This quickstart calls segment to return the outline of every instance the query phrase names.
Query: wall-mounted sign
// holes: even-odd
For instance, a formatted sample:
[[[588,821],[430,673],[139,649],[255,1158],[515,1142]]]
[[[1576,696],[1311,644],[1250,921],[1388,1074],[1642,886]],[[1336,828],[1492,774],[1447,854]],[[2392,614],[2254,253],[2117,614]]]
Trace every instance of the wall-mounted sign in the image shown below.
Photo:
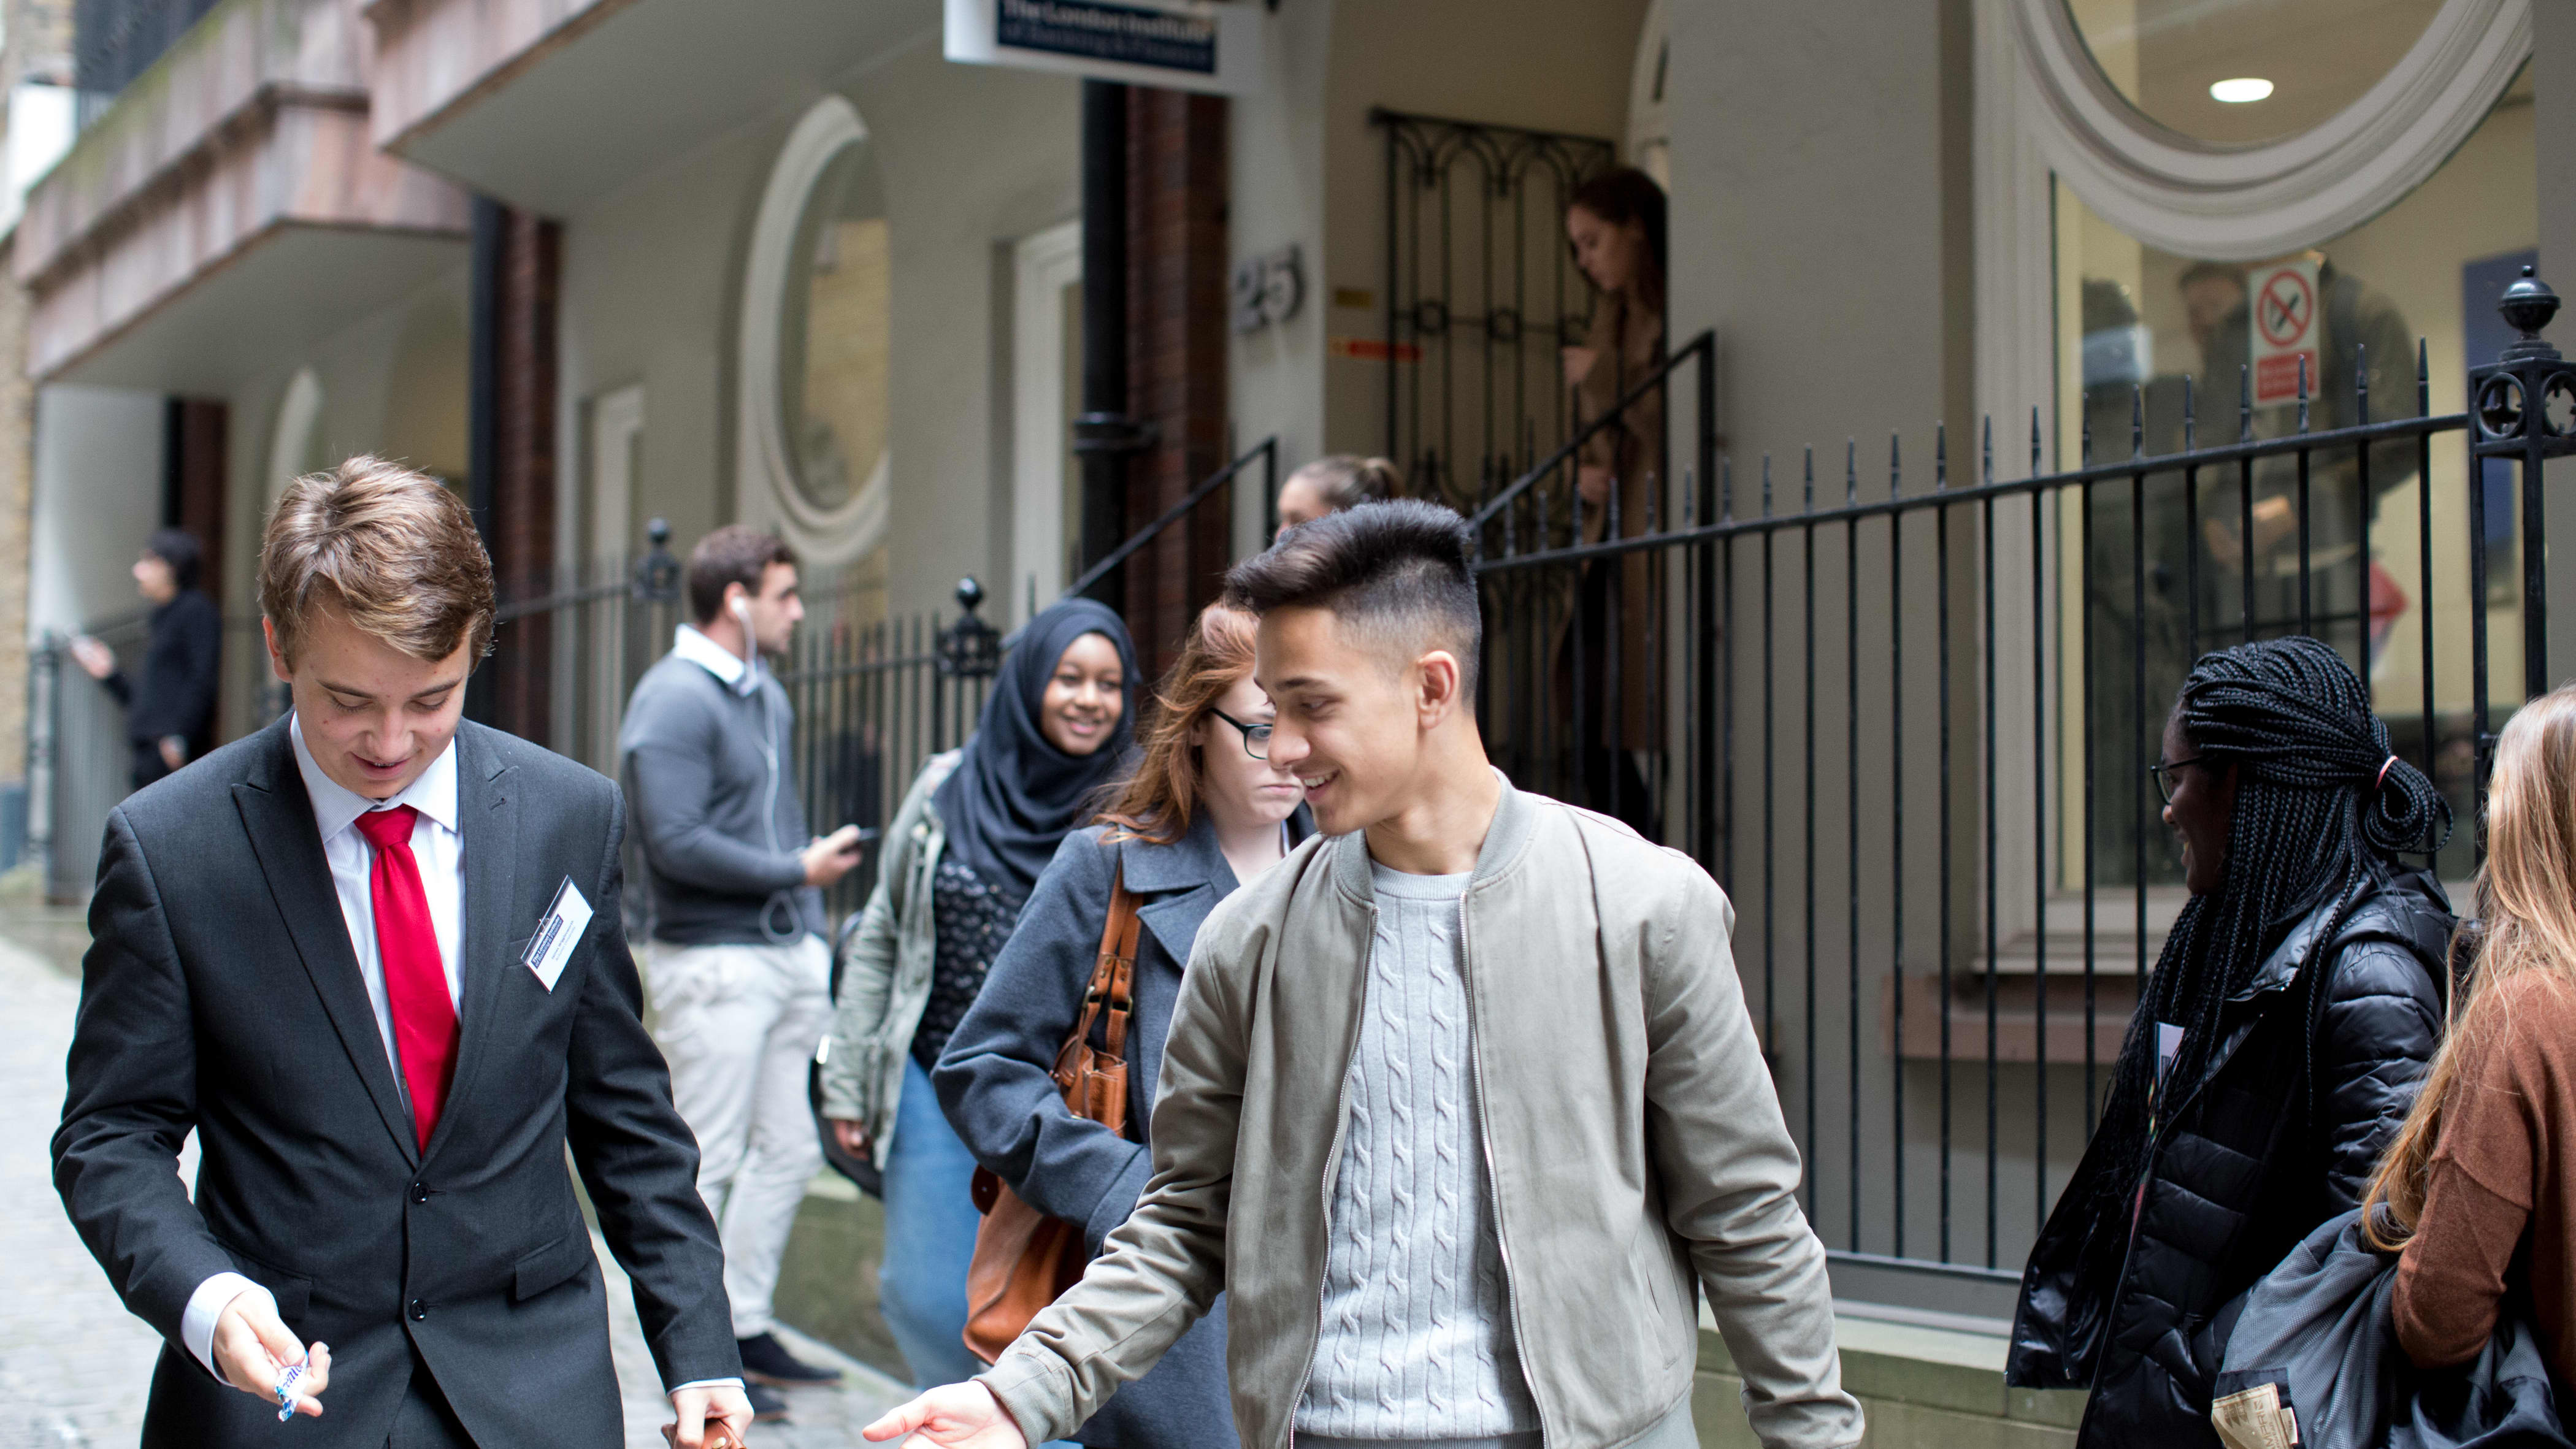
[[[2314,398],[2319,388],[2321,305],[2319,262],[2314,257],[2253,267],[2246,273],[2253,403],[2259,407],[2293,403],[2299,398],[2303,365],[2307,394]]]
[[[1268,12],[1252,0],[966,0],[944,0],[944,55],[951,61],[1066,73],[1116,82],[1234,95],[1253,93],[1261,76]]]
[[[1296,313],[1304,297],[1300,249],[1292,244],[1272,252],[1246,259],[1235,266],[1231,281],[1233,329],[1237,334],[1248,334],[1286,321]]]

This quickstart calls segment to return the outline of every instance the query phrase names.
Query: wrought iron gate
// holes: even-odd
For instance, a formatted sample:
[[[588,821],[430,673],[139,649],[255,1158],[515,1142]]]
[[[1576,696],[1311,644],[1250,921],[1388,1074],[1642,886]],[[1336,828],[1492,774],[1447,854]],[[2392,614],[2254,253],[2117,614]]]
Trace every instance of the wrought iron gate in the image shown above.
[[[1602,139],[1380,111],[1370,117],[1385,136],[1386,276],[1383,290],[1385,455],[1404,466],[1409,493],[1471,510],[1566,439],[1571,415],[1557,349],[1582,337],[1592,294],[1565,244],[1563,215],[1574,188],[1615,162],[1615,145]]]

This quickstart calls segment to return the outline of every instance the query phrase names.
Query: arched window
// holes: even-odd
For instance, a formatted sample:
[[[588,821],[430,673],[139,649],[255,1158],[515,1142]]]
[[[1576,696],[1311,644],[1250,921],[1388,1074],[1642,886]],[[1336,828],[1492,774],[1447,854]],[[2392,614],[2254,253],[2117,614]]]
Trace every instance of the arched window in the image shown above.
[[[2430,176],[2482,124],[2531,52],[2530,0],[2006,0],[2035,105],[2021,108],[2053,167],[2103,218],[2138,240],[2176,254],[2233,262],[2272,257],[2343,234],[2383,211]],[[2214,84],[2266,80],[2271,87],[2212,92]]]
[[[2177,452],[2183,445],[2326,430],[2464,405],[2464,372],[2506,341],[2494,299],[2537,245],[2537,180],[2527,0],[2007,0],[2017,17],[2026,87],[2020,113],[2056,175],[2050,198],[2056,464],[2071,468],[2088,437],[2097,459]],[[2244,466],[2104,484],[2089,522],[2064,512],[2058,554],[2091,601],[2094,648],[2122,666],[2099,671],[2089,693],[2094,717],[2152,734],[2196,650],[2302,628],[2336,646],[2390,698],[2425,699],[2424,607],[2432,602],[2434,658],[2464,654],[2473,613],[2506,638],[2518,627],[2515,500],[2500,471],[2474,477],[2460,449],[2381,444],[2261,458]],[[2150,793],[2124,787],[2095,812],[2092,860],[2108,879],[2180,880]],[[2469,810],[2471,676],[2434,669],[2434,741],[2423,741],[2422,711],[2391,715],[2408,759],[2434,755],[2455,809]],[[2471,488],[2480,489],[2485,577],[2470,569]],[[2079,678],[2083,632],[2069,625],[2056,667]],[[2126,769],[2128,736],[2113,731],[2110,760]]]
[[[791,132],[775,164],[755,222],[746,277],[740,357],[739,480],[745,517],[770,520],[814,564],[843,564],[878,546],[885,528],[890,335],[889,232],[883,193],[864,125],[847,101],[835,95],[816,104]]]

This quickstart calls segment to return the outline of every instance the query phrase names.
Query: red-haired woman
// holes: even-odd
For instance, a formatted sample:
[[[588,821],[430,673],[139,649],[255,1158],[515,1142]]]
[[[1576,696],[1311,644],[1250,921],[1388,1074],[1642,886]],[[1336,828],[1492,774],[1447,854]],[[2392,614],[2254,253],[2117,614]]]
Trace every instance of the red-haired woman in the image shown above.
[[[1038,1211],[1081,1225],[1090,1255],[1131,1213],[1152,1169],[1148,1125],[1166,1034],[1196,931],[1215,904],[1278,861],[1311,831],[1298,780],[1264,760],[1273,708],[1252,677],[1254,619],[1222,605],[1205,610],[1157,693],[1138,768],[1094,827],[1068,835],[991,968],[982,992],[950,1038],[932,1078],[947,1116],[977,1160]],[[1235,1449],[1237,1441],[1227,1390],[1223,1297],[1147,1375],[1123,1389],[1074,1435],[1092,1449]],[[1073,1114],[1063,1104],[1049,1071],[1081,1011],[1117,882],[1142,899],[1129,1042],[1129,1137]]]

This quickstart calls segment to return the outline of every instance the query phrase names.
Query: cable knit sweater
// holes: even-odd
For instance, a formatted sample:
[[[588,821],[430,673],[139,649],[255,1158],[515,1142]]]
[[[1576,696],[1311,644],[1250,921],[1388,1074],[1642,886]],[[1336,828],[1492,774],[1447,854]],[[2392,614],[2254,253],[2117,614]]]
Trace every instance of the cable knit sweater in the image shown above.
[[[1332,1198],[1321,1335],[1294,1427],[1300,1436],[1343,1441],[1535,1442],[1539,1423],[1515,1350],[1475,1108],[1472,1043],[1458,937],[1460,903],[1470,877],[1410,875],[1373,867],[1377,911],[1363,1020],[1346,1083],[1348,1121]]]

